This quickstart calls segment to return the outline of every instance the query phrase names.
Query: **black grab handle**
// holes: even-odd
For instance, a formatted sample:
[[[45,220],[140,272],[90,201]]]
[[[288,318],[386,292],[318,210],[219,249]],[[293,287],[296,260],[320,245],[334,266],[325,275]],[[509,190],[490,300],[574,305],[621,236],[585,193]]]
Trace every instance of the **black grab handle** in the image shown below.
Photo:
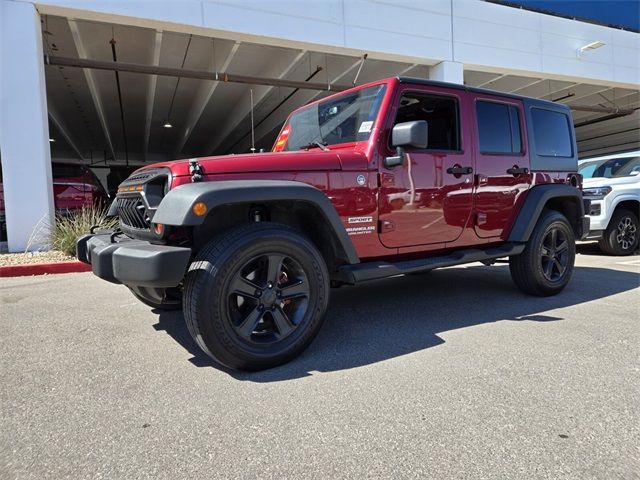
[[[507,173],[515,176],[529,173],[529,169],[525,167],[521,168],[516,165],[515,165],[511,168],[507,169]]]
[[[467,167],[455,166],[447,169],[447,173],[449,174],[458,175],[469,174],[473,173],[473,168],[471,167]]]

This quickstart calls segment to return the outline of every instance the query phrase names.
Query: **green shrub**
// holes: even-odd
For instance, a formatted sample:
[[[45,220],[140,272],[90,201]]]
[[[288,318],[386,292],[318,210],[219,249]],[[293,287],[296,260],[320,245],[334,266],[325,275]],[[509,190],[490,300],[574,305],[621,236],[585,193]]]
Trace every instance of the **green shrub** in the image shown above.
[[[78,237],[89,232],[90,228],[95,225],[99,225],[103,229],[114,229],[118,224],[118,220],[113,218],[107,219],[105,210],[93,207],[87,207],[66,215],[57,214],[55,224],[51,230],[51,234],[50,243],[52,248],[67,253],[68,255],[75,256],[75,243]]]

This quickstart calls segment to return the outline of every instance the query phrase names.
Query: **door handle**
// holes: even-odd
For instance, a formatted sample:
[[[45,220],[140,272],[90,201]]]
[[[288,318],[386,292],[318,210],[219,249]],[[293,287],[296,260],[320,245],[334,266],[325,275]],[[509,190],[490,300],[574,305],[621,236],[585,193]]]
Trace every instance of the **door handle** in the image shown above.
[[[506,170],[506,174],[507,173],[511,175],[516,176],[529,173],[529,169],[525,167],[521,168],[517,166],[519,165],[514,165],[513,167]]]
[[[462,175],[469,174],[473,173],[473,168],[471,167],[460,167],[462,166],[456,164],[452,167],[449,168],[445,171],[449,174],[458,175]]]

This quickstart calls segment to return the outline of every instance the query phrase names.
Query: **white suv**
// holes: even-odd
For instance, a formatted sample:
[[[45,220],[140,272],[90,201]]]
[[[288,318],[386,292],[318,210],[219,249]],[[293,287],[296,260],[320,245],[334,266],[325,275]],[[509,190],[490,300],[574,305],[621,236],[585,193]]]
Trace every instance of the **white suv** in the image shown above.
[[[584,198],[591,201],[589,214],[590,218],[590,231],[587,239],[599,239],[599,248],[610,255],[629,255],[637,249],[640,236],[639,226],[640,206],[640,150],[623,154],[612,155],[580,161],[579,172],[584,176],[583,187]]]

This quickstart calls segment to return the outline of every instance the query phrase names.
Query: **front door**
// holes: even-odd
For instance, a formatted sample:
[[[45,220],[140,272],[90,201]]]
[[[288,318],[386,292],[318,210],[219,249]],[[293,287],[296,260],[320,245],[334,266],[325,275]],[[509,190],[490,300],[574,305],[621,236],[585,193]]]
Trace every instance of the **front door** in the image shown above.
[[[408,86],[397,94],[388,125],[387,144],[381,151],[383,155],[395,155],[390,143],[392,126],[399,123],[426,119],[428,126],[428,145],[426,149],[406,148],[404,165],[392,168],[381,166],[379,202],[379,233],[381,241],[387,248],[406,247],[453,242],[460,236],[470,216],[472,209],[472,153],[464,144],[464,133],[468,131],[467,121],[461,121],[460,111],[462,107],[461,103],[468,101],[465,93],[455,94],[445,88]]]

